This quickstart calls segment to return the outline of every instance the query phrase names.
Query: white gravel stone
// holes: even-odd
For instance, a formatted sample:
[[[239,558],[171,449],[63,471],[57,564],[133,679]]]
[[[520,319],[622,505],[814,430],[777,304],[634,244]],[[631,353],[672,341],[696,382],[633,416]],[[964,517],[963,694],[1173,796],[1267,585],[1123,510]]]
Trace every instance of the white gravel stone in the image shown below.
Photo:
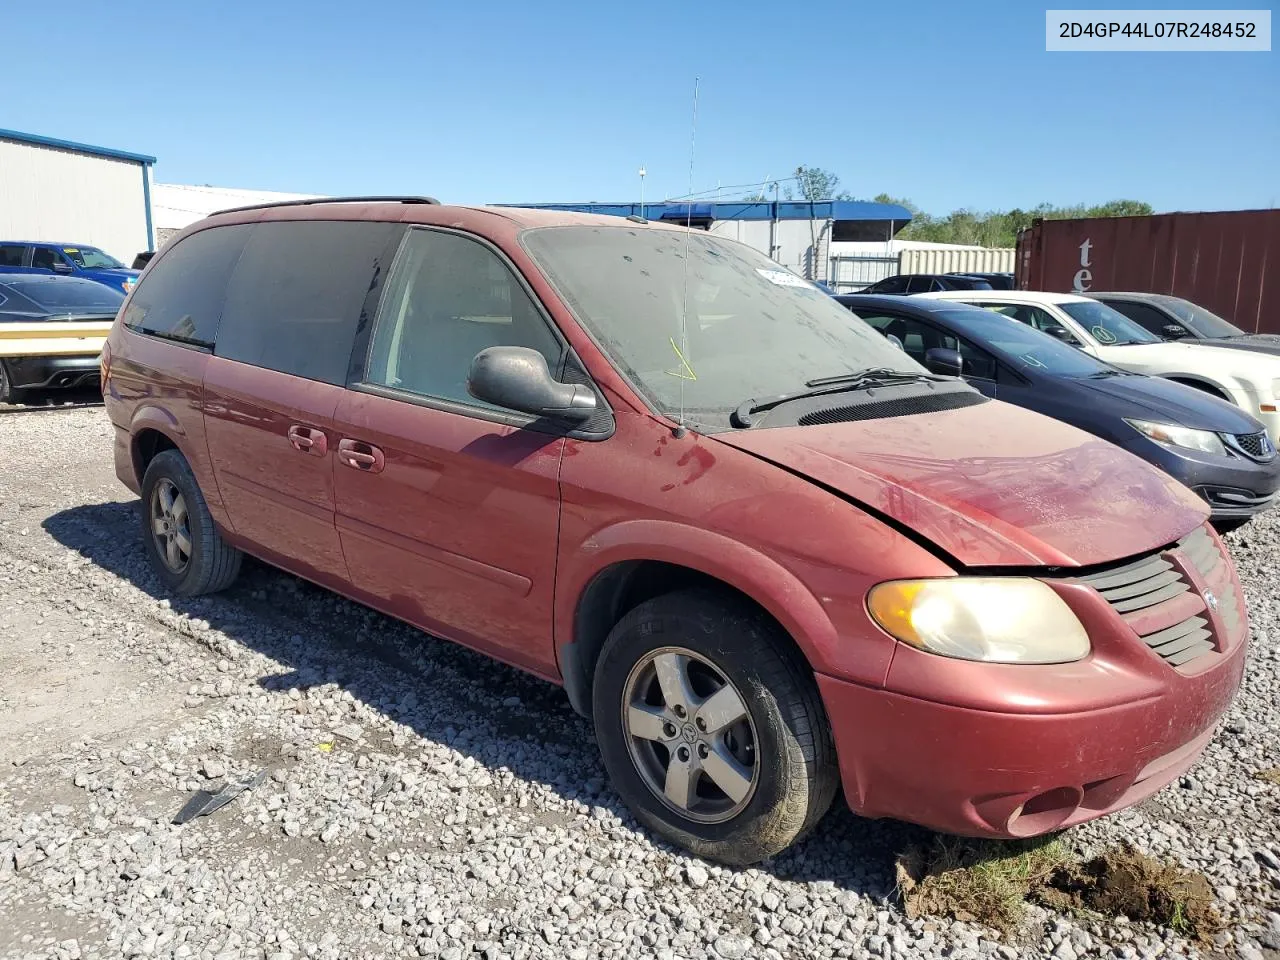
[[[1146,924],[1039,912],[1027,948],[971,924],[904,917],[894,896],[893,855],[929,834],[889,821],[861,821],[837,809],[804,842],[759,868],[736,870],[706,865],[645,833],[609,787],[589,727],[552,687],[254,562],[224,594],[196,599],[168,598],[151,571],[139,539],[136,502],[113,477],[110,427],[101,408],[0,413],[0,636],[6,637],[0,697],[0,940],[16,957],[45,958],[145,956],[188,958],[423,956],[443,958],[699,958],[993,957],[1136,958],[1197,955],[1198,947]],[[1280,515],[1268,515],[1227,537],[1249,601],[1254,632],[1242,693],[1195,768],[1141,806],[1066,832],[1063,840],[1083,853],[1123,840],[1208,875],[1231,933],[1219,953],[1255,958],[1280,949],[1280,919],[1273,902],[1280,862],[1274,827],[1280,789],[1253,776],[1280,765]],[[192,791],[267,768],[267,780],[212,815],[178,827],[169,821]]]

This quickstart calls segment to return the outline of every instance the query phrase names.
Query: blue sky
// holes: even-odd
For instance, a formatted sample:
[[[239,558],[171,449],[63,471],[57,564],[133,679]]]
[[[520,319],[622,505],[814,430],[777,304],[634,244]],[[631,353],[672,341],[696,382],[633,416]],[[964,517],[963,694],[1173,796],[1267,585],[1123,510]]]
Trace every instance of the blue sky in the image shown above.
[[[1280,206],[1280,53],[1045,53],[1044,4],[1014,3],[700,2],[581,3],[277,0],[158,4],[119,0],[106,15],[17,3],[5,11],[5,73],[29,92],[0,104],[0,127],[155,154],[159,181],[320,193],[429,193],[451,202],[617,201],[638,199],[637,167],[646,166],[648,201],[688,192],[690,108],[695,75],[701,78],[694,189],[781,177],[799,164],[830,168],[856,197],[888,192],[935,212],[1133,198],[1164,210]]]

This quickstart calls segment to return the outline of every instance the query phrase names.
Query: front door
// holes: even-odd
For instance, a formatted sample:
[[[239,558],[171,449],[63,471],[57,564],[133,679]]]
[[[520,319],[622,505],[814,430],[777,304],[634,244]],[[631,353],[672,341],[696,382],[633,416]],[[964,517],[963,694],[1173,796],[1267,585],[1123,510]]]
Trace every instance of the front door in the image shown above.
[[[383,298],[361,379],[340,401],[335,420],[340,437],[335,470],[338,530],[354,584],[369,602],[418,626],[548,677],[556,675],[551,623],[560,501],[558,477],[565,438],[528,427],[533,420],[485,404],[468,395],[466,381],[473,357],[488,346],[509,345],[537,349],[556,372],[564,354],[563,345],[514,271],[494,249],[461,233],[417,228],[407,236]]]

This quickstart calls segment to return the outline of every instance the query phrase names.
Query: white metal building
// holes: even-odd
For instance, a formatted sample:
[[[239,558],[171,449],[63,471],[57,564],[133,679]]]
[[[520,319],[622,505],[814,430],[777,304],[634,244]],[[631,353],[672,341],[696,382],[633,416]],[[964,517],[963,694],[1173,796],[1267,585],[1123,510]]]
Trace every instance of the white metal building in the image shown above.
[[[151,170],[155,157],[0,129],[0,241],[52,241],[98,247],[127,264],[138,252],[153,249],[150,191]]]
[[[241,189],[194,185],[155,183],[153,189],[153,216],[155,227],[157,248],[163,246],[173,236],[185,227],[218,211],[242,206],[313,198],[318,195]]]

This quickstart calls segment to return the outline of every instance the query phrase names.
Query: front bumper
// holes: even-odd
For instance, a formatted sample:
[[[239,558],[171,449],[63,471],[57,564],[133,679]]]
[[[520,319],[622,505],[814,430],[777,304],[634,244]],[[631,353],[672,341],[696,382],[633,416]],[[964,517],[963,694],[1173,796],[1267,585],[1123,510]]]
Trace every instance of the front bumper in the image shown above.
[[[1183,448],[1168,447],[1138,435],[1125,445],[1129,451],[1155,465],[1191,489],[1207,502],[1215,520],[1250,517],[1273,506],[1280,491],[1280,456],[1265,463],[1252,460],[1242,455],[1221,456]]]
[[[1091,587],[1067,581],[1048,581],[1080,618],[1094,643],[1091,655],[1075,663],[1041,666],[975,663],[936,656],[899,644],[882,690],[819,675],[817,679],[835,738],[846,798],[858,815],[904,819],[947,833],[998,838],[1035,836],[1102,816],[1148,797],[1193,765],[1238,690],[1245,663],[1247,623],[1242,616],[1225,624],[1220,609],[1240,596],[1234,572],[1226,565],[1193,591],[1167,604],[1176,618],[1202,611],[1213,630],[1214,650],[1175,668],[1145,644],[1135,629],[1149,631],[1152,613],[1120,615]],[[1212,611],[1205,605],[1212,591]]]
[[[79,356],[46,356],[24,357],[7,359],[6,363],[12,385],[18,389],[71,389],[91,386],[99,381],[99,353]]]

